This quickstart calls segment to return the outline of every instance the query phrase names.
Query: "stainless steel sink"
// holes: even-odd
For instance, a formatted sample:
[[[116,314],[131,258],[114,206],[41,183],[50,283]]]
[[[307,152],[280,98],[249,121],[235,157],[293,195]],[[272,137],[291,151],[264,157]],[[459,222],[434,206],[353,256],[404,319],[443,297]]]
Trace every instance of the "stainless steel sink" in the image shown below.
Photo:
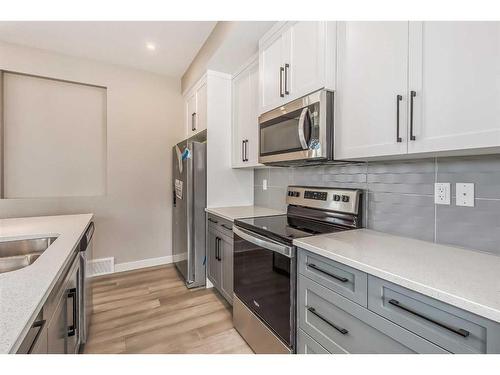
[[[50,237],[7,241],[0,242],[0,273],[8,272],[20,269],[33,264],[36,260],[57,238],[55,235]]]

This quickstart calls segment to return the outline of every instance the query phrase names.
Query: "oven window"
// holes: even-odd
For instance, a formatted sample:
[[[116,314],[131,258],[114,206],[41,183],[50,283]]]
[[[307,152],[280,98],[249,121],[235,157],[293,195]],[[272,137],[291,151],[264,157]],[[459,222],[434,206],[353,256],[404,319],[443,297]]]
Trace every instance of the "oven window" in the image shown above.
[[[245,305],[260,318],[286,343],[291,347],[291,327],[292,323],[291,306],[291,268],[295,263],[289,258],[283,255],[253,244],[234,234],[234,292]]]
[[[297,151],[303,150],[300,142],[298,129],[300,117],[302,111],[302,107],[301,109],[281,116],[277,118],[268,121],[260,125],[260,155],[262,156]],[[307,121],[304,131],[308,139],[318,139],[319,135],[319,120],[318,116],[319,108],[319,102],[308,107],[313,115],[311,121]]]

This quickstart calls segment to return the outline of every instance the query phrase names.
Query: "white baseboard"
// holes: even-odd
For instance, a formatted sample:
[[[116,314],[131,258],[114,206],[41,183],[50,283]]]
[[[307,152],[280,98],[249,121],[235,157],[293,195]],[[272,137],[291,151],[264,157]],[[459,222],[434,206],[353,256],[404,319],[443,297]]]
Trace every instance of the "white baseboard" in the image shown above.
[[[115,264],[114,269],[114,273],[123,272],[138,269],[156,266],[161,265],[168,264],[173,262],[173,256],[165,256],[164,257],[150,258],[137,261],[121,263]]]

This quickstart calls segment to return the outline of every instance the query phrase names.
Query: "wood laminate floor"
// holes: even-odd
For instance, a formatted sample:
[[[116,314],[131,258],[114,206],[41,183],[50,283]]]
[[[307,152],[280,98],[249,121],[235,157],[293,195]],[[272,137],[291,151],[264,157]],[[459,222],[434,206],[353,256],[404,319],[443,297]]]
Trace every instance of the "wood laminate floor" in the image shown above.
[[[231,310],[227,302],[212,289],[203,288],[192,290],[186,288],[173,265],[163,266],[127,272],[96,278],[93,283],[94,299],[94,311],[91,321],[89,338],[84,353],[198,353],[202,354],[223,353],[243,354],[253,352],[233,327]]]

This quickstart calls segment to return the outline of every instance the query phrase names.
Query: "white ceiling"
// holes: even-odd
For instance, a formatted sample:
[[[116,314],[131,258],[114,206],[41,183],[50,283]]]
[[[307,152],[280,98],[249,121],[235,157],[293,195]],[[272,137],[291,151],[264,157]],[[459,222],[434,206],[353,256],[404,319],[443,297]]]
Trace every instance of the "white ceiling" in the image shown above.
[[[2,21],[0,25],[0,40],[11,43],[53,51],[73,56],[87,58],[110,63],[122,65],[180,78],[187,68],[209,35],[216,23],[211,21],[197,21],[119,22],[108,21],[104,22],[91,21],[75,22],[54,22],[50,21],[24,22],[19,21],[9,22]],[[153,52],[146,48],[146,43],[153,43],[156,48]]]

